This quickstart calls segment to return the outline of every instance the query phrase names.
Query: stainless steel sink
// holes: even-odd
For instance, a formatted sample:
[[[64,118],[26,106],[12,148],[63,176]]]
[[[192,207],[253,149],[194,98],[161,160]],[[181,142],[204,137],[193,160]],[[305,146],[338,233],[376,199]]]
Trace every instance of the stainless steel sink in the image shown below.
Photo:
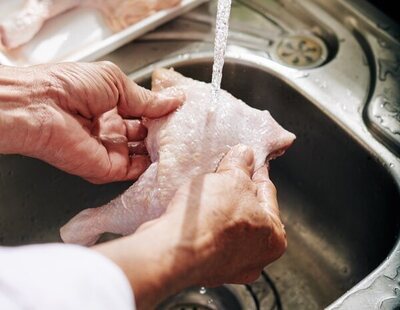
[[[271,177],[278,187],[280,204],[285,225],[288,233],[289,247],[284,257],[266,269],[278,292],[283,309],[298,309],[302,308],[319,309],[328,305],[338,298],[373,271],[385,259],[396,244],[400,227],[400,198],[399,190],[394,177],[379,161],[374,154],[365,148],[331,118],[323,113],[304,95],[272,72],[267,62],[263,63],[251,54],[242,53],[240,59],[228,57],[225,67],[222,87],[255,108],[268,110],[284,127],[297,134],[298,138],[286,155],[271,163]],[[182,60],[175,58],[164,60],[159,66],[171,66],[185,75],[200,80],[209,81],[212,69],[212,58],[205,53],[191,54],[190,59]],[[134,74],[135,79],[149,88],[150,82],[148,78],[153,68],[148,68]]]
[[[267,268],[261,278],[249,286],[226,286],[203,293],[197,288],[190,289],[164,302],[160,309],[322,309],[395,309],[400,306],[400,141],[400,94],[399,63],[400,47],[398,26],[375,11],[355,0],[326,1],[322,0],[250,0],[234,1],[231,32],[222,87],[254,107],[269,110],[280,123],[299,137],[285,156],[272,162],[271,176],[278,188],[279,200],[288,235],[289,249],[282,258]],[[94,186],[35,160],[16,156],[0,156],[0,244],[11,245],[39,242],[59,241],[58,228],[80,210],[107,202],[128,187],[128,183]],[[211,75],[213,13],[215,5],[213,1],[103,58],[113,61],[135,80],[149,87],[149,75],[155,67],[172,67],[186,75],[201,80],[210,81]]]

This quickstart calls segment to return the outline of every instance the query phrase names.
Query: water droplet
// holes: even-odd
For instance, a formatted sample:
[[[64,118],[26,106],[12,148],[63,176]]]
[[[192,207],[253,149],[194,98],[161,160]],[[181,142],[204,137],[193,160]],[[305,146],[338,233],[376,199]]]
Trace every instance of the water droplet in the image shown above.
[[[367,58],[363,53],[362,60],[363,65],[368,66],[369,66],[369,63]]]
[[[207,291],[205,287],[201,287],[199,291],[199,293],[203,295],[206,294]]]
[[[209,305],[214,303],[214,300],[210,298],[209,300],[208,298],[208,303]]]
[[[187,60],[191,58],[191,55],[189,54],[183,54],[178,56],[179,60]]]
[[[384,48],[388,48],[389,46],[389,45],[386,40],[380,39],[378,39],[378,43],[380,47]]]
[[[389,165],[390,168],[393,168],[394,166],[393,162],[392,164],[391,162]]]
[[[295,74],[294,78],[298,79],[305,78],[309,77],[311,75],[307,72],[299,71]]]
[[[319,87],[323,89],[327,88],[327,86],[328,86],[326,81],[320,80],[319,78],[315,78],[314,81]]]

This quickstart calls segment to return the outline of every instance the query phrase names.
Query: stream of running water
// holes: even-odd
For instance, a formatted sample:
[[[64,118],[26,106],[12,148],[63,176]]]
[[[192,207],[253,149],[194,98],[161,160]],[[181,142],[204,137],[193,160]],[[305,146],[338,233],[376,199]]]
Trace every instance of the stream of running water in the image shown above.
[[[213,104],[217,104],[219,99],[219,93],[221,85],[222,75],[223,68],[228,36],[229,26],[229,20],[231,9],[232,0],[218,0],[217,9],[217,13],[215,30],[214,53],[214,60],[212,78],[212,100]]]

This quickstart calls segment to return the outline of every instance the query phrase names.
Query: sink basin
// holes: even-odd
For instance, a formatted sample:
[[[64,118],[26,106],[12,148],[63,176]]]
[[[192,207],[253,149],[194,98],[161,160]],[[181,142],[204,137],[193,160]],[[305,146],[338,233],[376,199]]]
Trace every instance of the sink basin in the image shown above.
[[[307,308],[319,309],[332,303],[381,264],[395,245],[400,227],[400,210],[393,207],[400,205],[399,190],[392,175],[372,154],[307,98],[277,75],[258,63],[227,57],[222,87],[255,108],[268,110],[283,126],[297,135],[296,143],[283,157],[273,161],[271,165],[271,176],[278,189],[280,206],[287,231],[289,244],[287,252],[282,258],[267,268],[265,276],[274,292],[275,307],[289,309]],[[101,205],[122,192],[129,184],[92,185],[78,178],[61,172],[37,160],[16,156],[0,156],[0,242],[4,245],[16,245],[30,243],[59,241],[58,228],[80,210]],[[211,75],[211,57],[168,62],[178,71],[196,79],[208,81]],[[136,79],[145,86],[149,86],[150,68],[136,74]],[[260,293],[259,304],[270,302],[271,296]],[[254,293],[258,287],[250,285],[246,288]]]
[[[320,309],[329,305],[375,269],[388,255],[396,243],[400,227],[400,209],[393,207],[400,205],[399,190],[393,178],[386,168],[352,137],[319,109],[303,95],[267,69],[258,64],[240,60],[228,59],[224,69],[222,87],[254,108],[269,110],[274,118],[287,129],[297,135],[297,140],[283,157],[271,162],[271,177],[278,190],[279,201],[284,223],[288,234],[288,249],[285,255],[265,270],[277,289],[282,307],[286,309]],[[211,59],[204,58],[168,63],[178,71],[192,78],[209,82],[212,70]],[[147,73],[140,73],[135,76],[139,82],[149,88],[150,84]]]

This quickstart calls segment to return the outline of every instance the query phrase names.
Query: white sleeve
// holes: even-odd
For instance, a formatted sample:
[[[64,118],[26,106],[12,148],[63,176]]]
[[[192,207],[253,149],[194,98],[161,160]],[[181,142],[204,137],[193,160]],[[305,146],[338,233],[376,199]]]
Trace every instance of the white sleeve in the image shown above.
[[[130,310],[135,309],[133,293],[128,281],[121,269],[111,261],[94,251],[80,246],[59,244],[48,244],[46,245],[32,245],[17,247],[0,247],[0,309],[15,310],[27,309],[38,310],[56,309],[65,310],[85,309],[102,310]]]

